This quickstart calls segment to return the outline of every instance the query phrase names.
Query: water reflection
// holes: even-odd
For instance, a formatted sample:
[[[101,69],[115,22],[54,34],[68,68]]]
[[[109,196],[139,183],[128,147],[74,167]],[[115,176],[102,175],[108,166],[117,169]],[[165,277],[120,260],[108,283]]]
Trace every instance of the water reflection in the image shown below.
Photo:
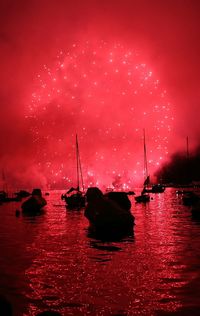
[[[98,242],[94,241],[91,241],[90,244],[91,247],[99,250],[109,251],[110,252],[119,251],[123,248],[118,247],[114,245],[110,245],[109,243],[107,244],[102,244]]]
[[[82,209],[78,212],[66,211],[65,205],[60,203],[60,192],[52,192],[47,196],[48,202],[46,213],[33,218],[20,216],[16,218],[15,211],[20,205],[15,204],[1,205],[0,238],[1,250],[4,255],[0,257],[0,265],[1,271],[0,286],[13,304],[16,316],[20,315],[34,316],[38,313],[47,310],[54,310],[64,315],[106,315],[185,315],[190,309],[194,315],[199,308],[198,293],[200,282],[199,266],[200,262],[200,250],[199,246],[200,232],[199,222],[191,216],[190,209],[182,204],[173,190],[168,189],[162,194],[155,195],[149,203],[144,205],[133,203],[132,211],[135,217],[134,235],[116,240],[107,240],[95,238],[88,233],[88,222],[84,217]]]
[[[123,233],[125,232],[120,232],[112,233],[114,232],[109,233],[108,231],[95,231],[89,227],[87,229],[87,236],[88,238],[98,240],[104,242],[122,242],[127,238],[129,237],[130,239],[132,238],[133,240],[134,232],[132,228],[129,232]]]
[[[98,250],[95,255],[94,255],[90,257],[93,261],[101,263],[104,263],[112,260],[113,253],[119,251],[121,251],[122,248],[115,245],[113,245],[109,243],[104,243],[96,241],[90,241],[89,246],[90,244],[90,247]]]

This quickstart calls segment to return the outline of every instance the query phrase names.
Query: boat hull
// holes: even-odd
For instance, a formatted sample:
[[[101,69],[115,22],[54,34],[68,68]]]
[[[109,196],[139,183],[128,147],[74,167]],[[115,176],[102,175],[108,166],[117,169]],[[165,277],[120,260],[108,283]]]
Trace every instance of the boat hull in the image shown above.
[[[30,197],[29,199],[23,202],[21,206],[22,212],[22,214],[31,215],[37,215],[43,213],[44,213],[44,209],[43,209],[46,204],[47,204],[45,199],[41,197],[37,198],[33,197]]]
[[[85,197],[80,193],[81,194],[78,193],[74,194],[73,194],[69,196],[67,195],[63,195],[62,198],[63,199],[65,200],[67,208],[72,209],[79,209],[85,206]]]
[[[135,197],[135,201],[138,203],[146,203],[150,201],[150,196],[147,194],[142,194],[144,195],[136,196]]]
[[[165,187],[159,184],[155,185],[154,185],[150,188],[145,188],[145,192],[148,193],[163,193],[165,191]]]

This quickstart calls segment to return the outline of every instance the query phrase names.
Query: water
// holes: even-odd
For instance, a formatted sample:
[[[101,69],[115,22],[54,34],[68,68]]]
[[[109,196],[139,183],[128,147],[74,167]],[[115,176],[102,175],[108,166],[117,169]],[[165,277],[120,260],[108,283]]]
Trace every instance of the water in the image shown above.
[[[200,315],[199,291],[200,287],[200,227],[199,222],[192,219],[189,208],[181,204],[180,198],[175,193],[175,189],[167,189],[164,193],[152,195],[153,199],[148,205],[135,204],[133,197],[132,209],[135,219],[134,235],[118,242],[104,242],[90,238],[87,231],[88,223],[82,211],[66,211],[64,203],[60,198],[62,192],[50,191],[50,195],[46,197],[48,202],[46,214],[35,217],[15,217],[15,210],[21,206],[19,202],[6,203],[0,206],[1,219],[0,224],[0,294],[4,294],[12,303],[14,311],[14,316],[34,316],[41,311],[50,310],[58,311],[63,315],[99,315],[103,316],[114,315]]]

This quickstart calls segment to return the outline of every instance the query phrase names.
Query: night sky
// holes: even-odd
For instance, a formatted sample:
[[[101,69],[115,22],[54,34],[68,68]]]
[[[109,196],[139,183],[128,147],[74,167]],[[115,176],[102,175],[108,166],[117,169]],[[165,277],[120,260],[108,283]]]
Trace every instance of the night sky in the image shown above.
[[[83,1],[39,0],[19,1],[0,0],[0,43],[1,77],[0,94],[1,116],[0,160],[4,178],[10,187],[25,188],[34,186],[60,188],[65,188],[75,184],[76,165],[75,160],[75,135],[78,134],[83,174],[86,185],[109,186],[113,183],[121,185],[127,189],[143,182],[143,131],[145,127],[149,171],[151,175],[176,151],[185,150],[187,135],[191,151],[200,143],[199,107],[200,39],[200,2],[196,0],[181,1],[103,0]]]

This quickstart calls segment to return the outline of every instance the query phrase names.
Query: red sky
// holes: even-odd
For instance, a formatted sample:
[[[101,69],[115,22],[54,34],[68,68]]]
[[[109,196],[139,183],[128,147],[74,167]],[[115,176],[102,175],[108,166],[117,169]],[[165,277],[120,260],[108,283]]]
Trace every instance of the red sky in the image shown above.
[[[19,1],[0,0],[0,46],[1,78],[0,93],[1,119],[0,160],[10,186],[31,186],[53,184],[64,187],[68,178],[73,178],[73,150],[74,135],[78,131],[80,138],[80,145],[84,170],[92,183],[105,181],[108,186],[113,180],[111,173],[116,170],[115,178],[119,173],[123,183],[137,176],[128,172],[136,170],[138,159],[142,160],[142,128],[146,128],[149,154],[156,162],[158,159],[153,136],[152,124],[164,124],[163,130],[157,135],[164,137],[167,129],[167,122],[159,123],[166,114],[164,110],[159,110],[160,120],[153,115],[155,105],[160,102],[160,95],[166,90],[166,104],[170,101],[170,116],[175,118],[170,124],[171,131],[168,137],[167,149],[170,154],[185,147],[185,136],[189,137],[191,147],[199,144],[199,67],[200,45],[199,38],[200,4],[198,0],[178,1],[133,1],[124,0],[112,1],[65,1],[38,1]],[[121,66],[123,59],[130,51],[133,56],[137,52],[137,58],[130,57],[129,61],[135,67],[145,64],[145,71],[153,74],[149,81],[152,86],[155,78],[159,80],[159,86],[152,102],[147,95],[152,88],[141,89],[141,96],[134,100],[130,95],[127,82],[130,75],[133,84],[143,85],[144,78],[140,72],[128,75],[129,69]],[[54,89],[47,76],[47,68],[51,69],[51,80],[56,76],[59,52],[66,53],[58,61],[64,64],[63,74],[70,74],[69,80],[65,83],[56,81],[55,89],[69,92],[67,96],[53,96],[50,101],[46,96]],[[102,75],[110,71],[106,63],[106,56],[114,51],[115,56],[112,69],[120,73],[121,81],[112,75],[107,82]],[[38,98],[43,93],[43,101],[35,103],[34,118],[30,120],[30,106],[35,92]],[[99,70],[93,71],[87,60],[96,50],[96,63]],[[144,118],[139,114],[142,107],[149,113],[148,121],[141,122]],[[92,90],[93,99],[89,102],[85,95],[91,93],[91,83],[98,86]],[[86,85],[78,76],[87,71],[88,80]],[[102,101],[106,104],[100,111],[94,104]],[[139,129],[138,140],[135,132],[131,134],[130,126]],[[136,105],[130,120],[129,112],[134,101]],[[117,96],[126,93],[127,97],[122,107],[122,99]],[[107,139],[104,134],[109,127],[113,130]],[[69,103],[69,96],[78,99],[78,103]],[[82,120],[80,116],[80,110],[84,110],[87,116]],[[128,151],[133,159],[133,166],[130,158],[123,160]],[[78,61],[78,71],[69,69]],[[83,49],[87,51],[87,59],[81,58]],[[122,125],[120,132],[114,127],[117,122]],[[78,82],[78,89],[74,92],[71,87]],[[74,120],[71,116],[72,107],[75,112]],[[104,156],[104,160],[98,158],[94,164],[96,156]],[[94,119],[94,114],[99,116],[99,120]],[[123,144],[122,134],[126,134]],[[41,85],[45,85],[44,94]],[[105,48],[100,48],[102,41]],[[106,167],[109,171],[105,177]],[[60,102],[61,110],[57,110]],[[108,87],[110,92],[105,92]],[[111,154],[115,150],[117,154]]]

